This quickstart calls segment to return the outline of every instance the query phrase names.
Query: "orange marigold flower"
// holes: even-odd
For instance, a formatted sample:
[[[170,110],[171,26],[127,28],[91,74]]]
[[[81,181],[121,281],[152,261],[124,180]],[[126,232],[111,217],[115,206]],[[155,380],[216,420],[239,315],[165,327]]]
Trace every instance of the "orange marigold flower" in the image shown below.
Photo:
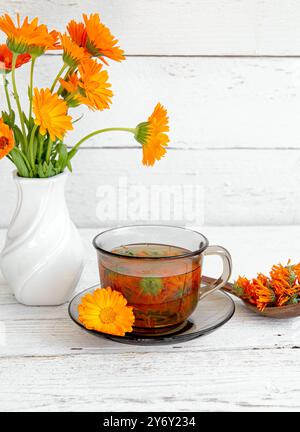
[[[35,87],[34,91],[33,102],[33,111],[35,115],[35,124],[40,126],[40,134],[45,135],[47,131],[54,142],[55,138],[62,139],[67,130],[72,130],[73,128],[71,120],[72,120],[71,116],[67,115],[68,108],[66,102],[62,99],[58,97],[57,93],[52,94],[48,88],[39,90]]]
[[[69,93],[73,93],[78,91],[79,85],[79,79],[77,73],[73,73],[67,77],[67,80],[65,80],[61,78],[59,80],[63,88]]]
[[[68,23],[67,28],[67,30],[73,42],[77,44],[78,46],[83,48],[86,49],[87,37],[87,33],[85,25],[82,23],[78,23],[74,20],[72,20]]]
[[[281,306],[289,301],[291,297],[299,293],[299,285],[294,285],[297,276],[294,271],[292,266],[284,266],[280,264],[273,266],[271,272],[270,271],[271,283],[272,287],[276,295],[277,299],[277,305]]]
[[[290,260],[286,266],[279,264],[273,266],[270,272],[270,277],[268,277],[263,274],[258,274],[257,278],[249,281],[245,278],[239,277],[233,286],[235,293],[246,300],[247,300],[254,304],[261,310],[268,306],[282,306],[286,304],[293,304],[298,303],[300,296],[300,263],[296,265],[290,265]]]
[[[60,33],[55,30],[52,30],[49,34],[51,41],[49,44],[42,46],[35,45],[31,45],[27,48],[32,57],[37,57],[42,55],[47,50],[58,50],[62,49],[62,46],[60,40]]]
[[[113,92],[110,89],[111,85],[108,81],[108,74],[106,70],[102,70],[102,65],[98,63],[92,59],[87,59],[81,63],[78,69],[80,74],[81,78],[79,85],[81,89],[82,96],[81,101],[91,109],[94,110],[101,110],[109,108],[109,104],[111,104],[111,97],[113,96]]]
[[[101,110],[109,108],[113,94],[110,89],[111,85],[108,81],[108,76],[107,71],[102,70],[102,65],[90,58],[88,58],[83,60],[78,68],[80,79],[78,77],[76,73],[69,76],[67,80],[60,80],[62,87],[69,93],[66,99],[70,105],[75,106],[78,104],[84,104],[93,110]]]
[[[80,62],[86,57],[86,53],[84,49],[80,47],[75,43],[72,40],[68,35],[65,34],[60,36],[63,52],[63,59],[66,64],[71,67],[77,67]]]
[[[2,44],[1,46],[0,44],[0,73],[8,73],[11,71],[12,67],[12,59],[13,55],[11,51],[9,49],[6,44]],[[31,60],[31,56],[29,54],[25,53],[26,54],[22,54],[18,55],[16,63],[16,68],[18,68],[24,64],[29,62]]]
[[[250,281],[245,277],[239,276],[237,280],[235,282],[233,286],[233,289],[236,295],[237,295],[240,297],[246,297],[247,295],[247,290],[249,290]]]
[[[81,96],[79,92],[80,88],[79,87],[79,80],[77,72],[73,72],[75,73],[70,74],[66,80],[60,78],[59,81],[61,85],[64,90],[61,95],[64,97],[67,103],[70,107],[76,107],[82,103],[81,98]]]
[[[239,276],[238,278],[233,285],[233,290],[236,295],[248,301],[253,304],[257,303],[256,302],[256,299],[255,290],[253,286],[252,282],[245,277]]]
[[[77,72],[74,72],[65,80],[61,78],[59,80],[60,84],[64,90],[61,94],[61,95],[65,100],[67,103],[69,107],[73,107],[74,108],[84,103],[83,98],[81,94],[81,89],[79,86],[79,80]]]
[[[276,299],[275,294],[270,285],[269,279],[264,275],[262,274],[258,274],[257,278],[252,281],[253,292],[255,293],[255,298],[258,309],[262,311],[266,308],[265,307],[275,302]]]
[[[9,126],[5,124],[1,117],[0,120],[0,160],[4,157],[13,149],[14,145],[14,137],[13,132],[9,127]]]
[[[165,147],[168,146],[169,138],[166,132],[170,131],[169,130],[167,111],[159,102],[155,108],[153,112],[149,117],[147,122],[140,123],[136,128],[135,135],[136,140],[142,144],[143,152],[143,164],[149,166],[153,166],[156,160],[160,160],[164,155],[166,151]]]
[[[127,301],[121,293],[108,287],[107,288],[97,289],[91,294],[87,294],[82,298],[82,302],[78,307],[79,315],[79,319],[87,329],[95,330],[101,332],[114,335],[124,336],[126,332],[132,332],[132,328],[135,318],[132,310],[133,308],[127,305]]]
[[[62,46],[60,40],[60,33],[55,30],[52,30],[50,33],[50,35],[52,39],[52,44],[48,46],[47,45],[47,50],[58,50],[62,49]]]
[[[124,51],[117,46],[118,40],[112,35],[110,31],[105,25],[100,22],[99,14],[91,14],[89,17],[85,14],[83,14],[83,18],[85,23],[86,28],[85,28],[87,36],[86,43],[86,48],[92,56],[98,57],[106,63],[103,58],[104,56],[116,61],[120,61],[125,59],[124,55]]]
[[[0,16],[0,28],[7,36],[7,44],[9,48],[12,52],[22,54],[28,52],[30,47],[40,47],[41,49],[45,49],[53,44],[53,37],[48,31],[46,26],[42,24],[40,26],[38,23],[38,18],[34,18],[30,23],[27,16],[21,25],[20,21],[20,17],[17,13],[17,24],[16,26],[8,14]]]

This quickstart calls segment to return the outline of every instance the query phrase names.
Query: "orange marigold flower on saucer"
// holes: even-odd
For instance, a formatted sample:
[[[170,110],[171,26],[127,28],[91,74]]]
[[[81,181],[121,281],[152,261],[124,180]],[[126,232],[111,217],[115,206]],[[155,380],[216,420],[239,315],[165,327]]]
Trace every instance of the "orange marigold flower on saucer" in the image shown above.
[[[84,49],[80,47],[75,43],[72,40],[68,35],[65,34],[60,36],[63,52],[63,59],[66,64],[71,67],[77,67],[82,60],[86,57],[86,53]]]
[[[29,47],[40,47],[45,49],[53,43],[53,37],[49,34],[46,26],[42,24],[40,26],[38,23],[38,18],[34,18],[30,23],[27,16],[24,20],[21,25],[19,13],[17,16],[17,25],[15,25],[13,21],[9,15],[5,14],[0,17],[0,28],[7,36],[7,43],[8,47],[12,52],[22,54],[28,52]]]
[[[6,44],[2,44],[1,46],[0,44],[0,73],[8,73],[11,71],[12,67],[12,59],[13,55],[11,51],[9,49]],[[31,60],[31,56],[29,54],[25,53],[26,54],[22,54],[18,55],[16,62],[16,68],[18,68],[24,64],[29,62]]]
[[[57,93],[52,94],[49,89],[43,89],[39,90],[35,87],[34,91],[33,102],[33,111],[35,115],[34,123],[40,127],[40,134],[45,135],[47,131],[53,141],[57,138],[62,139],[67,130],[72,130],[73,128],[71,120],[72,120],[71,116],[67,115],[68,106],[64,100],[58,97]]]
[[[78,23],[74,20],[72,20],[68,23],[67,28],[67,30],[71,39],[75,43],[80,47],[86,49],[87,37],[87,32],[84,23]]]
[[[124,51],[117,46],[118,40],[112,35],[110,31],[105,25],[100,22],[99,14],[91,14],[89,17],[85,14],[83,14],[83,18],[85,23],[87,36],[86,44],[86,48],[92,56],[98,57],[106,63],[102,56],[104,56],[116,61],[120,61],[125,59],[124,55]]]
[[[82,298],[82,302],[78,307],[80,321],[87,329],[94,330],[108,334],[124,336],[126,332],[132,332],[132,328],[135,318],[132,310],[133,308],[127,305],[127,301],[121,293],[108,287],[107,288],[97,289],[91,294],[87,294]]]
[[[13,149],[14,145],[14,137],[13,132],[3,121],[1,117],[0,120],[0,160],[4,157]]]
[[[166,151],[165,147],[168,146],[169,138],[166,132],[170,131],[169,130],[167,111],[159,102],[155,108],[153,112],[149,117],[147,122],[140,123],[136,128],[135,135],[136,140],[142,144],[143,152],[143,164],[149,166],[153,166],[156,160],[160,160],[164,155]]]

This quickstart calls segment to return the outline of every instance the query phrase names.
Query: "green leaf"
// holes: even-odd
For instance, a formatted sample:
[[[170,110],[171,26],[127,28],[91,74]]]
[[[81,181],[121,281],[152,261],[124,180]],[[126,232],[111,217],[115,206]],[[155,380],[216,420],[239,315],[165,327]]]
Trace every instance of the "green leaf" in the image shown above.
[[[82,115],[73,121],[72,120],[72,124],[74,124],[81,120],[84,116],[84,114],[82,114]]]
[[[24,121],[26,125],[27,129],[29,129],[29,122],[27,117],[24,112],[24,110],[22,113]]]
[[[71,162],[68,160],[66,164],[67,167],[71,173],[73,172]]]
[[[38,140],[36,139],[34,139],[33,146],[33,156],[35,162],[36,159],[38,144]]]
[[[14,125],[13,128],[15,140],[19,146],[19,144],[21,144],[22,150],[24,153],[25,147],[24,137],[20,129],[17,125]]]
[[[42,160],[43,155],[45,148],[44,150],[45,137],[38,133],[37,138],[38,136],[38,162],[40,163]]]
[[[5,111],[2,111],[1,114],[2,119],[4,123],[10,127],[12,127],[13,123],[11,122],[11,118],[10,114]]]
[[[77,149],[73,148],[68,152],[68,161],[69,161],[74,157],[77,152]]]
[[[140,282],[140,286],[143,294],[153,295],[157,295],[162,291],[163,287],[163,283],[161,278],[157,278],[145,277],[147,278],[142,278]]]
[[[51,175],[52,167],[52,163],[51,160],[48,164],[48,166],[46,162],[45,162],[44,166],[45,164],[45,175],[46,177],[50,177]]]
[[[58,163],[58,165],[61,171],[62,172],[65,168],[68,161],[68,153],[67,148],[65,144],[59,144],[57,147],[59,156]]]
[[[56,170],[51,160],[48,164],[48,166],[46,162],[44,162],[44,169],[45,177],[51,177],[57,175]]]
[[[293,295],[288,301],[287,304],[297,304],[299,299],[298,298],[298,294]]]
[[[240,286],[236,283],[234,283],[233,286],[233,291],[237,296],[242,298],[244,295],[245,294],[244,291],[243,287]]]
[[[11,117],[11,123],[14,124],[15,122],[15,114],[14,110],[11,110],[11,115],[10,113]]]
[[[44,178],[45,176],[43,169],[43,167],[42,163],[39,163],[37,167],[37,173],[40,178]]]

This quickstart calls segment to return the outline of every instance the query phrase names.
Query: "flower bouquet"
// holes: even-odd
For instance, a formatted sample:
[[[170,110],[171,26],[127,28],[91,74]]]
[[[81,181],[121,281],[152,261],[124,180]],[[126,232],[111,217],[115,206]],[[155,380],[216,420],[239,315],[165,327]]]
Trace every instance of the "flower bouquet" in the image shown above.
[[[93,131],[76,142],[69,145],[65,142],[66,133],[74,128],[79,119],[72,114],[80,104],[92,110],[102,110],[110,108],[113,94],[106,69],[109,60],[124,61],[124,53],[118,45],[118,41],[101,21],[98,14],[84,15],[82,22],[69,21],[64,34],[54,30],[49,31],[46,25],[38,23],[38,17],[29,22],[28,16],[21,22],[18,14],[16,23],[7,15],[0,16],[0,29],[7,35],[6,44],[0,45],[0,72],[2,76],[7,107],[2,112],[0,119],[0,159],[6,156],[17,168],[14,176],[18,189],[18,202],[16,211],[8,233],[5,247],[1,255],[1,270],[19,302],[32,305],[58,305],[69,299],[81,274],[83,263],[83,251],[80,237],[68,214],[63,192],[67,169],[72,171],[72,160],[83,142],[98,134],[115,131],[130,132],[141,145],[144,165],[150,166],[165,155],[169,139],[167,133],[169,129],[166,109],[159,102],[147,120],[134,127],[110,127]],[[38,88],[34,86],[35,65],[46,52],[56,50],[62,57],[61,67],[46,88]],[[30,73],[28,83],[28,106],[21,105],[16,74],[17,69],[30,62]]]
[[[27,16],[21,24],[19,15],[17,15],[17,26],[9,15],[0,16],[0,28],[7,36],[6,44],[0,46],[0,70],[3,75],[4,87],[7,105],[7,110],[2,112],[0,123],[0,158],[7,156],[15,165],[20,177],[41,178],[50,177],[61,173],[67,168],[72,171],[71,161],[82,143],[91,137],[101,133],[113,131],[123,131],[132,133],[143,149],[143,164],[152,165],[165,154],[168,141],[168,120],[166,110],[161,104],[157,104],[151,116],[145,121],[133,128],[121,127],[112,127],[95,131],[83,137],[69,149],[65,142],[65,132],[72,130],[76,121],[70,111],[83,104],[92,110],[102,110],[110,108],[113,94],[107,71],[102,67],[108,65],[108,60],[122,61],[126,57],[118,45],[118,41],[101,21],[98,14],[83,15],[83,22],[70,21],[64,35],[55,30],[49,31],[44,24],[38,24],[37,18],[29,22]],[[62,65],[49,87],[41,89],[34,87],[34,71],[37,60],[49,50],[55,50],[62,54]],[[16,80],[16,69],[31,61],[28,95],[29,104],[27,113],[21,105]],[[9,86],[11,82],[17,113],[13,110]]]

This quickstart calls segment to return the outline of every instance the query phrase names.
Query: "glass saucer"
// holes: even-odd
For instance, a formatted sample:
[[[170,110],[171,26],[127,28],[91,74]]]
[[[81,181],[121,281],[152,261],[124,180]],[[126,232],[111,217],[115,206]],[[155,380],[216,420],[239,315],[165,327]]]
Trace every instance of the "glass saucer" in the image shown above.
[[[99,284],[91,287],[77,294],[71,301],[68,309],[71,319],[84,330],[99,337],[103,337],[121,343],[139,345],[158,345],[179,343],[188,341],[209,333],[224,325],[233,315],[235,310],[235,306],[234,302],[230,296],[224,292],[219,290],[211,294],[200,301],[192,315],[184,322],[175,328],[162,331],[156,334],[150,331],[146,334],[136,333],[127,333],[124,337],[111,335],[91,330],[86,329],[78,319],[78,306],[81,302],[82,297],[88,293],[92,293],[95,289],[99,288]]]

